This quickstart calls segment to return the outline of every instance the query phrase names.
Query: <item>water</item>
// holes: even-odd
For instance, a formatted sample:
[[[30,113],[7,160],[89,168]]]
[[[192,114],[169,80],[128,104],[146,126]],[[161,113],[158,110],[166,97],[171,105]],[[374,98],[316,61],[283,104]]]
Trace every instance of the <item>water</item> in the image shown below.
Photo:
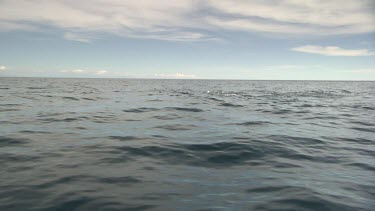
[[[0,78],[0,210],[216,210],[286,210],[372,210],[375,206],[375,82],[330,82],[169,80],[79,79],[7,78]]]

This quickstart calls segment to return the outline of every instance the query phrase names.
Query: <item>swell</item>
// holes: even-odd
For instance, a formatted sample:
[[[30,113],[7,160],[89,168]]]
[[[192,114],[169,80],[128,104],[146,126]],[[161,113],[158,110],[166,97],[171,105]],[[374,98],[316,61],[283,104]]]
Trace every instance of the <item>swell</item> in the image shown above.
[[[0,210],[173,210],[177,209],[206,210],[372,210],[374,195],[373,174],[375,167],[373,163],[374,155],[374,83],[332,82],[227,81],[171,80],[77,79],[0,79],[0,124]]]
[[[177,144],[162,145],[130,146],[120,146],[111,148],[110,153],[118,156],[113,156],[109,159],[106,158],[103,162],[127,162],[138,157],[141,158],[148,158],[156,162],[162,162],[171,165],[178,165],[201,166],[216,168],[223,168],[228,166],[245,165],[254,165],[254,161],[260,161],[265,158],[286,154],[292,154],[296,152],[281,147],[269,144],[264,144],[264,146],[260,146],[250,143],[252,142],[237,141],[235,142],[224,142],[209,144]],[[271,162],[266,165],[283,165],[281,162]],[[291,167],[294,165],[288,165]]]

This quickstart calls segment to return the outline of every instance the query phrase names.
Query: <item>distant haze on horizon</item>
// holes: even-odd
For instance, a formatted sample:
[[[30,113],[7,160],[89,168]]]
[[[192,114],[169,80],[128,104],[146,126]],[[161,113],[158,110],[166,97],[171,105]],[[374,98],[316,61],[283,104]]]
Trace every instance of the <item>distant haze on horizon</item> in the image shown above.
[[[375,0],[276,0],[268,1],[252,0],[179,0],[173,1],[161,0],[157,1],[147,0],[79,0],[0,0],[0,77],[58,77],[81,78],[150,78],[185,79],[239,79],[262,80],[375,80]]]

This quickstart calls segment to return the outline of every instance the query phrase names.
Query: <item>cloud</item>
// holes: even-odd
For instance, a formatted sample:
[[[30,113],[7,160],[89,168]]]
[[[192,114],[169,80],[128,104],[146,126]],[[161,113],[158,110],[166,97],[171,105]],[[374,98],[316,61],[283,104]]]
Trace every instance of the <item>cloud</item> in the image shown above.
[[[62,70],[59,72],[65,74],[63,75],[82,77],[105,77],[124,78],[122,77],[129,78],[151,78],[178,79],[190,79],[197,78],[197,76],[192,74],[178,73],[159,73],[151,75],[149,74],[130,74],[122,72],[111,71],[105,70],[96,70],[76,69],[73,69],[69,70]]]
[[[154,77],[158,78],[175,79],[192,79],[197,77],[196,75],[190,74],[179,73],[167,74],[161,73],[159,74],[154,74]]]
[[[91,41],[95,38],[91,37],[85,36],[77,34],[71,33],[72,32],[68,32],[66,33],[65,33],[63,37],[65,38],[63,39],[74,41],[86,43],[91,43]]]
[[[65,73],[87,73],[87,71],[85,70],[79,69],[76,69],[72,70],[63,70],[60,72]]]
[[[98,75],[103,75],[108,73],[108,71],[106,70],[98,70],[100,71],[96,71],[95,74]]]
[[[88,70],[78,69],[74,69],[72,70],[63,70],[59,72],[63,73],[72,74],[91,75],[105,75],[111,72],[107,71],[108,70]]]
[[[2,70],[6,70],[8,68],[5,66],[0,66],[0,72]]]
[[[375,53],[370,51],[367,49],[356,49],[358,50],[343,49],[339,47],[335,46],[320,46],[310,45],[306,45],[304,46],[296,47],[291,49],[291,50],[301,52],[307,53],[318,54],[328,56],[368,56],[375,55]]]
[[[82,0],[78,1],[68,0],[1,0],[0,5],[0,31],[25,30],[38,30],[42,31],[52,27],[63,31],[62,38],[80,42],[89,42],[96,38],[95,34],[107,34],[137,38],[182,41],[217,40],[218,30],[235,30],[268,33],[319,35],[357,34],[375,32],[375,19],[374,14],[375,4],[373,0],[310,0],[306,1],[292,0],[281,0],[267,1],[255,0],[251,1],[245,0],[157,0],[130,1],[114,0]]]
[[[349,34],[375,32],[375,24],[373,11],[375,4],[370,0],[361,0],[357,1],[353,0],[332,0],[328,1],[320,0],[310,0],[306,1],[292,0],[261,1],[257,0],[252,1],[242,0],[210,0],[213,6],[223,14],[227,16],[209,18],[208,22],[214,25],[222,28],[249,31],[255,31],[290,34],[307,34],[320,35]]]

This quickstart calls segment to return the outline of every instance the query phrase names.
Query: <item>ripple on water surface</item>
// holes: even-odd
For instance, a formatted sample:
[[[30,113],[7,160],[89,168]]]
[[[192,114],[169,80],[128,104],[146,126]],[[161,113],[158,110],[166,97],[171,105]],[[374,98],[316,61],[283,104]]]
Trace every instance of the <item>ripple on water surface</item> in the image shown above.
[[[0,78],[0,210],[264,210],[372,210],[375,205],[374,157],[375,153],[374,126],[375,83],[371,82],[245,81],[84,79]]]

